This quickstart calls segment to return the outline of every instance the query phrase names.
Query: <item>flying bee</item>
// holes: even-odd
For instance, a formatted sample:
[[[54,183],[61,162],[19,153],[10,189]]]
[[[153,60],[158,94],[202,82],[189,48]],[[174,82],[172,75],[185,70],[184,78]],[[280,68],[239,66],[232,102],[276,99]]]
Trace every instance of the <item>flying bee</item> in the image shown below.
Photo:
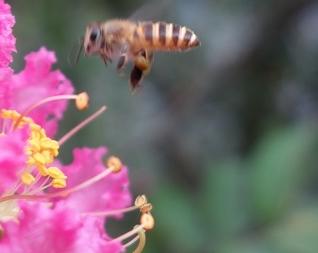
[[[133,90],[138,87],[145,74],[149,72],[153,61],[153,53],[157,51],[185,51],[200,45],[200,41],[192,30],[186,27],[170,23],[160,22],[154,22],[148,21],[140,22],[128,20],[120,20],[116,19],[105,22],[94,22],[88,25],[83,40],[83,44],[85,55],[99,55],[103,60],[105,64],[115,59],[118,59],[117,70],[121,71],[130,60],[134,65],[130,74],[130,83]]]

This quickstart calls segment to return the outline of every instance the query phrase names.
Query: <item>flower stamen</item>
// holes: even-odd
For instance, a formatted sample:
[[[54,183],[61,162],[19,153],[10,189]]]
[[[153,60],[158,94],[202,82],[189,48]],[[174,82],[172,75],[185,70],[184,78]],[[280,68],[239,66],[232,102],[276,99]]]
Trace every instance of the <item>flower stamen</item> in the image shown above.
[[[117,209],[109,211],[88,212],[82,213],[82,215],[95,216],[108,216],[121,214],[131,212],[139,209],[141,213],[151,212],[152,207],[151,203],[148,203],[148,201],[145,195],[140,195],[138,196],[137,196],[133,206],[125,208]]]
[[[80,123],[78,125],[68,132],[67,132],[63,137],[62,136],[58,142],[60,146],[61,145],[63,144],[80,130],[88,124],[90,123],[102,114],[107,108],[106,106],[102,106],[100,109],[90,116]]]
[[[83,93],[78,94],[76,100],[75,99],[76,106],[79,110],[83,110],[87,108],[88,107],[89,97],[87,93],[85,92],[81,92]]]
[[[129,238],[134,235],[139,234],[139,232],[144,230],[143,226],[142,225],[138,225],[136,226],[131,230],[120,236],[117,236],[119,237],[113,239],[112,241],[116,242],[120,242],[125,240]]]
[[[53,187],[61,188],[63,185],[66,186],[66,177],[63,172],[54,167],[51,170],[51,176],[49,173],[48,165],[52,163],[57,156],[59,151],[59,146],[58,142],[54,140],[47,137],[45,130],[40,126],[34,122],[31,118],[24,116],[13,110],[8,110],[2,109],[0,112],[0,118],[11,121],[11,126],[17,126],[17,128],[21,128],[25,126],[29,127],[30,132],[25,149],[26,158],[26,168],[21,172],[20,181],[14,188],[14,191],[8,191],[13,194],[17,192],[23,184],[25,194],[35,189],[35,183],[40,180],[41,176],[45,176],[49,175],[51,178],[55,179],[58,173],[58,178],[61,178],[65,181],[61,183],[62,182],[52,184]],[[37,173],[32,172],[36,169]]]
[[[6,195],[2,197],[0,197],[0,202],[2,202],[15,199],[36,200],[43,199],[48,199],[58,197],[63,197],[67,196],[72,193],[82,190],[96,183],[106,177],[112,173],[114,173],[114,169],[115,168],[111,167],[110,168],[106,168],[105,170],[98,174],[71,188],[56,192],[43,194],[44,195],[38,195],[18,194]],[[40,190],[42,191],[42,190],[52,186],[56,188],[65,187],[65,181],[66,177],[63,173],[64,176],[58,177],[53,179],[48,185],[42,186]]]
[[[28,186],[32,185],[35,181],[35,177],[29,172],[25,171],[26,172],[23,172],[21,176],[21,180],[23,183],[23,184]]]
[[[128,248],[129,247],[139,240],[139,242],[137,246],[133,252],[134,253],[141,253],[145,246],[146,241],[146,237],[145,232],[146,231],[142,230],[138,232],[138,235],[128,242],[123,245],[124,248]]]
[[[51,197],[66,196],[74,192],[79,191],[92,185],[96,183],[106,177],[112,173],[112,168],[107,168],[107,169],[87,180],[71,188],[63,190],[64,191],[55,192],[57,193],[46,194],[47,197]]]
[[[13,129],[15,129],[19,124],[23,117],[27,116],[30,113],[36,108],[42,105],[53,101],[66,100],[75,100],[76,107],[80,110],[87,108],[89,98],[86,92],[84,92],[77,94],[65,95],[61,95],[51,96],[43,99],[31,105],[24,110],[21,115],[17,121],[15,125],[13,125]]]
[[[121,242],[137,234],[133,239],[125,244],[124,245],[125,248],[129,247],[139,239],[139,242],[136,248],[133,252],[134,253],[141,253],[144,248],[146,241],[146,237],[145,232],[153,229],[154,227],[155,221],[153,217],[150,212],[145,212],[147,213],[142,213],[140,220],[140,225],[136,225],[133,229],[122,235],[112,240],[113,241],[119,241]],[[148,199],[143,195],[142,196],[138,196],[135,202],[136,203],[143,202],[143,204],[147,204],[148,203],[143,201]],[[136,208],[138,208],[137,205]]]
[[[138,209],[139,208],[135,206],[131,206],[131,207],[119,209],[117,209],[109,211],[90,212],[81,213],[83,214],[81,215],[90,216],[108,216],[120,214],[127,213]]]
[[[123,167],[123,165],[121,161],[118,157],[112,156],[110,157],[109,157],[106,163],[108,168],[110,168],[111,169],[113,173],[117,173],[120,172]]]
[[[145,246],[146,242],[146,238],[145,231],[143,230],[139,232],[138,234],[139,240],[139,242],[136,248],[133,252],[134,253],[141,253],[143,250]]]
[[[128,247],[130,246],[139,239],[139,243],[137,247],[134,251],[134,253],[141,253],[144,248],[146,242],[146,238],[145,233],[146,231],[153,228],[153,226],[150,228],[148,221],[150,216],[152,217],[152,221],[151,224],[154,224],[154,220],[150,213],[148,214],[151,215],[147,218],[147,222],[144,224],[142,223],[139,225],[134,226],[134,228],[126,233],[112,240],[112,241],[119,242],[117,241],[121,242],[137,234],[139,234],[130,241],[123,246]]]
[[[138,235],[131,240],[123,245],[125,249],[126,248],[127,248],[134,244],[139,238],[139,235]]]

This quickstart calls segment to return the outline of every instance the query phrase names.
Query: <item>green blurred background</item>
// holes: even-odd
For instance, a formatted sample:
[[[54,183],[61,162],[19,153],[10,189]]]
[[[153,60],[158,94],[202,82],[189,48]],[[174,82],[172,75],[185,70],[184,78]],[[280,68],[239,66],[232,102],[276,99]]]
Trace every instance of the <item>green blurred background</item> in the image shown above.
[[[83,130],[62,148],[62,159],[66,162],[71,161],[71,150],[77,146],[89,146],[108,145],[110,153],[119,155],[130,168],[131,187],[134,194],[146,193],[155,207],[156,229],[148,235],[146,252],[287,253],[318,253],[318,175],[317,170],[318,134],[317,130],[318,100],[318,2],[311,0],[272,0],[264,1],[248,0],[148,1],[137,0],[47,1],[39,0],[25,1],[11,0],[11,4],[16,18],[15,34],[17,38],[17,52],[14,66],[17,71],[23,68],[23,55],[44,45],[57,53],[58,61],[56,67],[61,69],[72,81],[78,91],[86,90],[91,96],[91,107],[85,112],[77,112],[71,105],[63,121],[60,136],[82,119],[104,104],[108,106],[107,113]],[[157,53],[152,71],[143,83],[143,88],[133,95],[128,88],[128,72],[122,77],[116,73],[114,66],[106,67],[98,57],[82,58],[76,66],[70,66],[67,60],[73,46],[83,34],[86,25],[89,21],[128,17],[137,10],[136,16],[141,19],[163,20],[188,26],[196,32],[202,42],[202,47],[186,53]],[[138,221],[135,213],[120,221],[112,221],[107,224],[109,233],[114,236],[127,230]]]

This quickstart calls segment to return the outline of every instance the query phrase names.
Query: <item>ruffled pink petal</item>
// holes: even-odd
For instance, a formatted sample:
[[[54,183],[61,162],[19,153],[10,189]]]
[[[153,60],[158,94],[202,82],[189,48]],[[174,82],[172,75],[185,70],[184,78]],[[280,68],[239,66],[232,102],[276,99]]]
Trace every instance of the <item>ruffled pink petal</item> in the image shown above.
[[[95,218],[82,216],[70,209],[65,208],[61,205],[51,208],[46,203],[40,203],[20,202],[20,214],[18,218],[18,222],[14,221],[3,222],[2,225],[5,232],[3,237],[0,241],[0,253],[37,253],[41,252],[54,253],[117,253],[122,252],[122,246],[118,243],[111,242],[105,233],[102,228],[103,224]]]
[[[9,68],[0,68],[0,109],[3,108],[9,108],[10,104],[10,93],[11,95],[10,88],[10,82],[13,71]]]
[[[129,185],[128,172],[127,168],[123,168],[122,171],[116,174],[111,174],[93,185],[78,192],[73,193],[64,201],[66,206],[77,209],[80,212],[105,211],[126,207],[131,204],[131,195],[129,191]],[[102,159],[106,152],[106,147],[94,148],[96,149],[86,148],[80,148],[74,149],[73,154],[74,158],[73,162],[69,165],[62,167],[63,171],[68,177],[67,187],[69,188],[81,183],[105,170],[105,166]]]
[[[13,27],[15,23],[15,19],[13,15],[11,13],[11,7],[2,0],[0,2],[0,70],[9,66],[13,59],[12,54],[12,52],[16,52],[15,44],[16,40],[12,33],[12,27]]]
[[[6,135],[0,135],[0,183],[0,195],[14,185],[18,180],[18,175],[21,170],[25,167],[26,157],[25,152],[25,148],[27,143],[28,133],[29,129],[25,128],[24,129],[20,129],[10,133]]]
[[[71,94],[73,91],[73,87],[70,81],[58,70],[52,70],[52,65],[57,61],[54,53],[43,47],[39,51],[30,53],[25,57],[26,65],[24,70],[17,74],[9,76],[1,81],[0,78],[0,88],[2,85],[3,95],[2,96],[6,98],[4,101],[0,101],[0,108],[8,108],[17,110],[18,112],[22,112],[31,105],[47,97],[62,94]],[[46,129],[47,134],[51,137],[56,133],[59,121],[62,117],[67,105],[67,101],[55,101],[41,106],[35,109],[30,115],[34,120],[37,123]]]

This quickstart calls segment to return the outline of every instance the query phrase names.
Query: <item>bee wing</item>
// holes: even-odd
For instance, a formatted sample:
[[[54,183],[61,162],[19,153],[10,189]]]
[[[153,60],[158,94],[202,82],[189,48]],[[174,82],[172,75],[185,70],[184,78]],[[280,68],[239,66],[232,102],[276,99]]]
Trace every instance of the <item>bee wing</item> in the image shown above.
[[[74,43],[72,48],[68,57],[68,63],[72,66],[76,65],[78,63],[83,50],[83,47],[84,37],[83,37],[78,40],[78,41]]]
[[[169,9],[168,7],[172,4],[172,0],[164,0],[160,1],[151,1],[144,4],[139,7],[129,18],[131,20],[137,21],[144,20],[157,20],[162,19],[163,14],[164,16],[165,11],[168,11]]]

